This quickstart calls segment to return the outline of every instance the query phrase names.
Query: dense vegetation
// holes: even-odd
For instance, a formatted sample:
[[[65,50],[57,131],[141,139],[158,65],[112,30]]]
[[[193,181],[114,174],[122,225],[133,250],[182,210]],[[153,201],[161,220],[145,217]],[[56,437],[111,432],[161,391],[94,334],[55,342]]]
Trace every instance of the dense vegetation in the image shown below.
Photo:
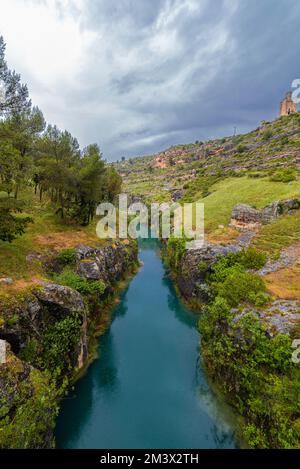
[[[39,194],[40,203],[45,193],[50,198],[54,211],[64,219],[73,220],[82,225],[88,225],[94,215],[97,204],[103,200],[112,201],[120,189],[121,179],[114,169],[104,163],[100,149],[97,144],[92,144],[81,150],[77,141],[68,131],[61,131],[54,125],[46,125],[42,112],[37,107],[33,107],[29,98],[27,87],[21,83],[20,76],[14,72],[10,71],[5,60],[5,45],[2,37],[0,37],[0,81],[3,87],[0,104],[0,240],[11,242],[15,237],[23,233],[27,225],[34,220],[29,217],[19,215],[23,208],[22,203],[19,199],[20,191],[27,187]]]
[[[292,337],[282,334],[272,336],[256,315],[255,309],[264,305],[269,300],[265,292],[265,285],[261,278],[245,269],[252,268],[260,268],[266,260],[262,254],[252,249],[238,254],[231,254],[220,259],[213,267],[208,277],[208,284],[213,292],[210,303],[204,308],[199,324],[202,337],[202,345],[205,362],[212,376],[218,383],[229,400],[243,416],[242,433],[249,446],[257,448],[291,448],[298,447],[300,442],[299,424],[300,420],[300,369],[291,361]],[[244,304],[248,307],[247,313],[243,313]],[[231,307],[239,307],[239,314]]]

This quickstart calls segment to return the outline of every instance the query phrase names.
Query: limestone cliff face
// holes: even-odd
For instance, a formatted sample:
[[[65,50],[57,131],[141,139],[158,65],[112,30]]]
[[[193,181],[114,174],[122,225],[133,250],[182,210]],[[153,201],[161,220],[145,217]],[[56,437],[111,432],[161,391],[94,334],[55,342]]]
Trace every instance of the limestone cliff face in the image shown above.
[[[231,252],[237,252],[242,249],[241,245],[235,244],[224,246],[206,243],[204,246],[198,249],[191,249],[186,251],[181,260],[180,267],[177,276],[177,283],[180,291],[184,298],[188,300],[192,300],[207,301],[209,298],[209,290],[206,281],[206,277],[211,268],[217,261],[220,256],[224,256]]]
[[[120,279],[130,264],[136,262],[137,258],[137,251],[130,245],[119,242],[115,242],[113,245],[109,245],[102,248],[94,248],[82,245],[78,247],[76,252],[77,260],[77,271],[80,275],[89,280],[102,280],[109,286],[117,280]]]
[[[208,274],[215,263],[219,260],[220,256],[225,256],[232,253],[241,251],[245,246],[242,237],[240,242],[224,246],[220,245],[205,244],[202,248],[187,250],[181,260],[179,268],[176,274],[176,281],[181,294],[186,300],[191,301],[197,300],[200,303],[207,303],[211,298],[211,294],[209,286],[206,281]],[[279,333],[290,335],[300,320],[299,306],[297,301],[285,300],[271,300],[271,297],[269,303],[263,307],[259,308],[252,306],[234,309],[231,310],[236,316],[236,321],[251,311],[266,327],[271,337]],[[275,270],[283,265],[288,265],[289,258],[284,258],[276,261],[268,261],[265,266],[257,272],[258,275],[263,276],[270,271],[273,272],[272,268],[273,264]]]
[[[80,245],[75,251],[76,261],[72,267],[72,271],[90,283],[102,281],[106,287],[104,291],[97,291],[91,295],[81,293],[73,288],[55,283],[45,282],[25,293],[20,298],[0,307],[0,339],[5,340],[7,344],[7,361],[0,365],[0,429],[2,418],[8,417],[8,422],[18,412],[22,413],[19,402],[24,404],[24,414],[28,410],[26,405],[34,407],[36,389],[31,379],[32,374],[41,384],[39,388],[47,387],[46,383],[48,378],[45,374],[45,368],[50,369],[50,374],[58,372],[54,368],[59,364],[61,375],[58,382],[62,382],[64,376],[71,376],[86,364],[89,356],[89,342],[93,335],[93,329],[102,318],[101,302],[114,290],[114,284],[137,263],[137,248],[135,244],[118,242],[101,248],[95,248]],[[17,447],[51,447],[53,443],[52,425],[54,421],[56,401],[54,397],[47,415],[52,416],[39,433],[44,433],[44,444],[37,442],[31,434],[30,438],[24,434],[24,443],[19,427],[14,430],[18,438]],[[57,345],[58,349],[64,344],[63,354],[61,362],[52,364],[56,351],[55,347],[51,349],[52,334],[58,337]],[[59,272],[62,268],[57,256],[45,261],[48,272],[51,267]],[[0,430],[0,447],[6,447],[5,439],[2,439]],[[9,423],[5,432],[14,431],[13,424]],[[50,346],[48,362],[42,359]],[[72,336],[66,337],[69,330]]]

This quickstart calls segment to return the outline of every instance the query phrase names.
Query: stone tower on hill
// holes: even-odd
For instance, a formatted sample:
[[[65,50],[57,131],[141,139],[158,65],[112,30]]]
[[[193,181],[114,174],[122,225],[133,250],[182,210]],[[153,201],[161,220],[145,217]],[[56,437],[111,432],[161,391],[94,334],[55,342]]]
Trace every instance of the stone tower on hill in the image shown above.
[[[280,104],[280,116],[284,116],[297,112],[297,105],[292,99],[292,93],[290,92],[288,92],[283,100]]]

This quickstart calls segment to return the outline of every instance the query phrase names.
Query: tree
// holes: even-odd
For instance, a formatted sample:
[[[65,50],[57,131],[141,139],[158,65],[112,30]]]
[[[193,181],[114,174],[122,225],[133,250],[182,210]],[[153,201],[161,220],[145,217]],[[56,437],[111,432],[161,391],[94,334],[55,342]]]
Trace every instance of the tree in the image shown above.
[[[30,109],[31,103],[29,99],[27,86],[21,83],[20,75],[15,72],[8,69],[7,64],[5,60],[5,45],[4,40],[2,36],[0,36],[0,81],[2,85],[3,89],[3,95],[0,101],[0,116],[7,115],[17,112],[17,113],[22,112],[26,109]]]
[[[56,126],[46,125],[42,112],[36,107],[32,107],[28,94],[27,86],[21,83],[20,76],[8,69],[5,59],[5,45],[2,37],[0,37],[0,81],[3,85],[0,106],[0,220],[1,224],[0,233],[0,238],[9,241],[23,232],[25,227],[30,220],[15,215],[21,211],[21,204],[17,201],[20,189],[27,186],[33,186],[36,194],[39,190],[40,202],[45,192],[50,199],[56,212],[62,219],[70,218],[84,225],[88,224],[93,218],[97,205],[103,200],[112,201],[121,188],[121,178],[112,166],[108,166],[102,158],[101,152],[97,144],[88,145],[82,152],[77,141],[68,131],[62,131]]]
[[[0,240],[11,242],[16,236],[22,234],[26,226],[31,220],[29,217],[21,217],[15,216],[15,213],[21,212],[21,205],[10,196],[18,179],[18,173],[20,176],[20,162],[18,159],[20,155],[18,149],[14,144],[8,119],[15,119],[19,115],[23,115],[31,111],[31,103],[28,97],[28,91],[26,85],[21,84],[20,76],[13,71],[8,69],[5,59],[5,44],[3,38],[0,36],[0,81],[1,85],[0,116],[6,120],[2,121],[0,125],[0,189],[7,193],[7,197],[0,197]],[[14,136],[19,138],[19,131]]]
[[[26,226],[29,223],[33,220],[29,217],[18,217],[13,214],[22,211],[21,206],[17,205],[15,200],[12,198],[6,198],[5,200],[1,199],[0,210],[0,240],[5,241],[11,242],[19,235],[23,234]]]
[[[45,122],[42,112],[36,107],[30,109],[26,109],[21,113],[14,112],[3,124],[1,133],[3,138],[10,142],[10,144],[14,150],[16,163],[13,176],[14,184],[14,192],[15,198],[17,198],[20,187],[32,177],[33,173],[33,156],[35,149],[35,145],[38,137],[45,128]]]
[[[82,156],[78,165],[78,170],[76,178],[76,191],[74,201],[73,216],[83,225],[87,225],[93,218],[97,205],[104,198],[106,177],[106,172],[105,165],[102,159],[102,155],[97,144],[91,144],[83,150]]]

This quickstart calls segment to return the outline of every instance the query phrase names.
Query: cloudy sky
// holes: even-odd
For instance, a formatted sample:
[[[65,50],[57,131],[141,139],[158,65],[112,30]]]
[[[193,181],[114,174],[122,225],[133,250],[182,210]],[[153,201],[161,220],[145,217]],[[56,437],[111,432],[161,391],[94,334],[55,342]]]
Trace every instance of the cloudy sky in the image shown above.
[[[232,134],[235,125],[240,133],[255,127],[263,119],[272,119],[278,112],[279,101],[294,79],[300,78],[299,46],[300,42],[300,0],[0,0],[0,31],[7,44],[7,60],[10,67],[16,69],[28,85],[33,102],[41,108],[48,122],[55,123],[62,129],[68,129],[79,141],[82,146],[98,141],[107,160],[152,153],[170,145]]]

